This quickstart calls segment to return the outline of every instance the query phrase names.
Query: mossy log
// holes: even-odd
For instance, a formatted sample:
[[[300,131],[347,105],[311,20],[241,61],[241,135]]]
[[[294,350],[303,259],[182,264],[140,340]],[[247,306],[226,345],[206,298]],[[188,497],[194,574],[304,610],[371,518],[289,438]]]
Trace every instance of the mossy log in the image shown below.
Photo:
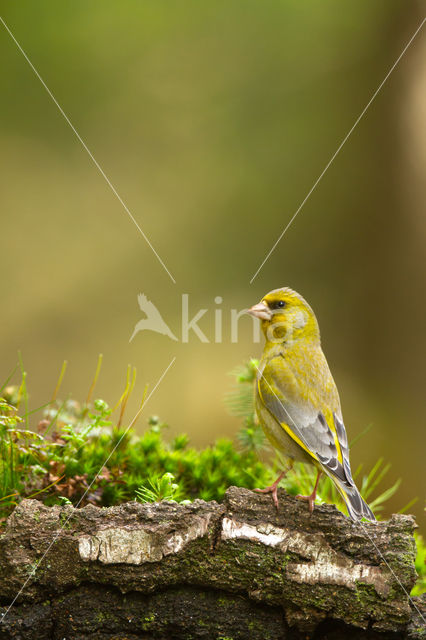
[[[395,515],[381,523],[354,523],[330,505],[319,506],[310,515],[306,504],[280,490],[280,507],[276,512],[269,497],[231,486],[222,504],[197,500],[188,506],[167,502],[143,505],[133,502],[110,508],[47,507],[35,500],[24,500],[10,516],[0,546],[0,638],[74,640],[135,639],[278,640],[311,638],[332,640],[351,639],[411,639],[424,637],[421,616],[425,602],[418,598],[411,604],[408,595],[415,581],[413,530],[416,524],[411,516]]]

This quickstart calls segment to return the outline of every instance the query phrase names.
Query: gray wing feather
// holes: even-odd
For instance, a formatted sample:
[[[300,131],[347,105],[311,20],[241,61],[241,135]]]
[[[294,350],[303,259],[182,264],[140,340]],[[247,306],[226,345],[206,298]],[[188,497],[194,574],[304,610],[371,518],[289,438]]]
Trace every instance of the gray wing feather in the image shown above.
[[[337,486],[346,504],[350,515],[353,520],[359,520],[362,516],[375,521],[374,514],[361,497],[352,477],[349,460],[349,451],[347,435],[341,415],[334,412],[333,417],[337,438],[342,454],[342,463],[339,461],[334,434],[330,428],[323,413],[316,410],[311,404],[307,403],[301,407],[288,403],[285,399],[274,394],[272,387],[262,397],[263,403],[272,415],[278,422],[287,424],[308,450],[316,456],[326,474],[334,478]],[[263,379],[265,386],[269,386],[267,382]]]
[[[320,412],[316,412],[313,408],[307,407],[299,408],[286,403],[269,393],[264,402],[267,408],[280,423],[285,422],[307,448],[315,454],[327,459],[337,456],[337,451],[332,433],[326,422],[325,418]]]
[[[322,412],[318,412],[313,406],[307,403],[301,407],[297,407],[280,399],[269,391],[263,399],[264,404],[278,422],[287,424],[297,437],[301,440],[308,450],[314,454],[324,468],[342,481],[352,485],[353,483],[349,464],[346,433],[342,421],[338,422],[343,442],[339,436],[339,430],[336,423],[336,431],[342,451],[346,450],[343,456],[343,465],[338,459],[338,454],[335,442],[335,438]]]

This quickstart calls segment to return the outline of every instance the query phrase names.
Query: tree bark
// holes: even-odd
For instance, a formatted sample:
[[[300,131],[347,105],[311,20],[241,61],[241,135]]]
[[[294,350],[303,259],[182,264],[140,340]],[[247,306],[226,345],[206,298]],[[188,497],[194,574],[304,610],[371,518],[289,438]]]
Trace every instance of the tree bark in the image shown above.
[[[352,639],[414,639],[425,637],[422,618],[425,614],[424,600],[418,598],[411,602],[408,595],[417,577],[414,568],[415,546],[412,533],[416,523],[411,516],[393,515],[389,521],[376,523],[353,523],[330,505],[319,506],[310,515],[306,504],[280,490],[278,512],[269,497],[231,486],[222,504],[197,500],[188,506],[172,503],[141,504],[132,502],[109,508],[47,507],[35,500],[24,500],[10,516],[0,543],[0,611],[0,638],[70,640],[139,639],[278,640],[310,638],[331,640]]]

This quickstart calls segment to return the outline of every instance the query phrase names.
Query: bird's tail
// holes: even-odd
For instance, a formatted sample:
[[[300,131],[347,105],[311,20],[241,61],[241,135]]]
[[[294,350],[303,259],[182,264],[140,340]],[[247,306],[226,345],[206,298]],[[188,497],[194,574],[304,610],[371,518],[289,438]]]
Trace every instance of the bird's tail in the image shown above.
[[[376,519],[373,513],[361,496],[357,488],[354,484],[350,485],[347,483],[340,482],[334,478],[334,480],[345,502],[350,516],[352,520],[357,521],[363,517],[374,522]]]

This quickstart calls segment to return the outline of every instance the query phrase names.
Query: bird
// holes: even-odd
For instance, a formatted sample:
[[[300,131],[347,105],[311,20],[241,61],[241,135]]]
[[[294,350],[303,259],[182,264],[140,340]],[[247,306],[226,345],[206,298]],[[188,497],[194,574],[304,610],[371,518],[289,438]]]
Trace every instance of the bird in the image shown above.
[[[144,330],[151,330],[165,335],[178,342],[178,338],[173,333],[163,319],[160,313],[156,307],[144,294],[140,293],[138,296],[138,303],[141,310],[148,316],[138,322],[129,341],[130,343],[138,332]]]
[[[319,325],[313,310],[302,296],[286,286],[269,292],[256,304],[246,311],[251,315],[260,319],[263,332],[266,340],[263,353],[257,369],[255,389],[255,406],[257,417],[272,446],[289,460],[289,468],[282,471],[273,484],[257,491],[272,494],[273,502],[278,510],[277,488],[280,481],[296,461],[308,463],[317,468],[317,477],[311,496],[297,496],[308,502],[309,512],[313,511],[320,475],[325,474],[333,481],[343,498],[351,519],[357,521],[363,518],[375,520],[374,514],[359,493],[351,474],[348,440],[343,420],[339,394],[321,346]]]

